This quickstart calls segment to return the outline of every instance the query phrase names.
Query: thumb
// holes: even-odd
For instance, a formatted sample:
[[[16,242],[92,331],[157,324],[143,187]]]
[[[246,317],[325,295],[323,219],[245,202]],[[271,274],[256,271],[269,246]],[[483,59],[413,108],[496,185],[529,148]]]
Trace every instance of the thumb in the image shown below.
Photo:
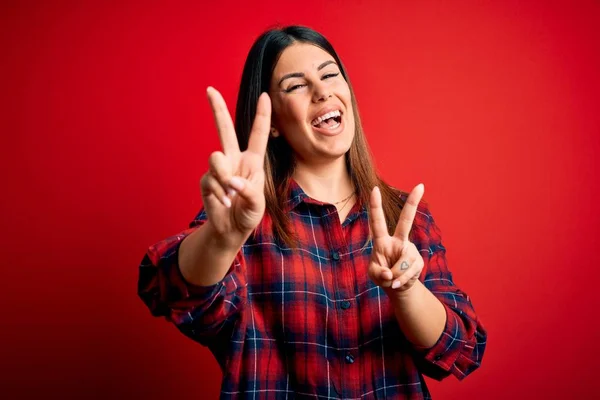
[[[229,181],[229,186],[235,190],[240,197],[250,204],[251,208],[255,208],[260,206],[260,195],[257,189],[246,179],[239,176],[233,176]]]

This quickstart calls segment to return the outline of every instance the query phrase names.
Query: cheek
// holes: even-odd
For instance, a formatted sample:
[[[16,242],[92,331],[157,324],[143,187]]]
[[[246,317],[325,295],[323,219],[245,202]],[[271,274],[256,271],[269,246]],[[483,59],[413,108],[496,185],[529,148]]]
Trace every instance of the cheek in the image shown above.
[[[346,103],[350,105],[352,104],[351,98],[352,98],[350,90],[348,86],[346,85],[345,84],[342,93],[342,95]]]
[[[282,104],[281,111],[281,121],[284,125],[291,124],[297,124],[304,121],[306,116],[306,106],[304,106],[302,101],[298,98],[290,98]]]
[[[335,90],[338,96],[345,104],[348,109],[351,109],[352,105],[350,88],[349,87],[345,81],[341,81],[336,85]]]

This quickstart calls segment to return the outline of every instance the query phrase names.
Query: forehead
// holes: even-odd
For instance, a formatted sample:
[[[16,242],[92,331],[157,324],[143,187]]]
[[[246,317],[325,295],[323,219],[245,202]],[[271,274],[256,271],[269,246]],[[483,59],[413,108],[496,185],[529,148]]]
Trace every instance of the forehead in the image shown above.
[[[285,49],[282,53],[274,69],[273,74],[275,78],[288,73],[297,72],[309,72],[312,70],[317,70],[318,66],[324,62],[330,60],[335,60],[332,56],[320,47],[311,44],[303,43],[294,43]]]

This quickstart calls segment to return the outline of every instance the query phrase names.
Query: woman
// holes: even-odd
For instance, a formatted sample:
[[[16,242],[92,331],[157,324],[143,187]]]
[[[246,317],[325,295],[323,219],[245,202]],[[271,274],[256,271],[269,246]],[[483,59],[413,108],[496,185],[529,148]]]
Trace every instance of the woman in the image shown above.
[[[223,150],[210,155],[209,170],[200,181],[204,207],[186,231],[151,246],[140,266],[139,294],[154,315],[168,318],[186,335],[211,349],[223,371],[221,398],[361,398],[430,399],[423,374],[439,380],[451,374],[461,380],[480,365],[487,336],[467,296],[452,282],[438,228],[422,198],[424,187],[418,184],[409,195],[389,187],[376,175],[361,126],[353,91],[342,63],[329,42],[321,34],[304,27],[294,26],[265,32],[252,46],[245,65],[238,98],[235,128],[221,94],[211,87],[207,90]]]

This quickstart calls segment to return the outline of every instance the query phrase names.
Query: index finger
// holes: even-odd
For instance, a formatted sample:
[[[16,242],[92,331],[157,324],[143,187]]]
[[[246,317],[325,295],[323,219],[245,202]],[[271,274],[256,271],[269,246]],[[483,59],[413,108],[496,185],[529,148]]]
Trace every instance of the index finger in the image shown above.
[[[249,139],[248,150],[259,155],[264,158],[268,141],[271,122],[271,103],[270,98],[266,92],[261,94],[258,100],[256,114],[253,124]]]
[[[239,146],[235,132],[234,125],[226,104],[221,94],[215,89],[211,87],[207,87],[207,94],[213,113],[223,151],[226,155],[231,153],[240,152]]]
[[[380,189],[376,186],[371,192],[369,208],[369,221],[374,241],[380,239],[384,238],[388,236],[388,231],[384,213],[382,203],[382,199]]]
[[[424,184],[419,184],[411,191],[401,212],[394,236],[407,241],[409,240],[409,234],[417,211],[418,205],[424,193]]]

